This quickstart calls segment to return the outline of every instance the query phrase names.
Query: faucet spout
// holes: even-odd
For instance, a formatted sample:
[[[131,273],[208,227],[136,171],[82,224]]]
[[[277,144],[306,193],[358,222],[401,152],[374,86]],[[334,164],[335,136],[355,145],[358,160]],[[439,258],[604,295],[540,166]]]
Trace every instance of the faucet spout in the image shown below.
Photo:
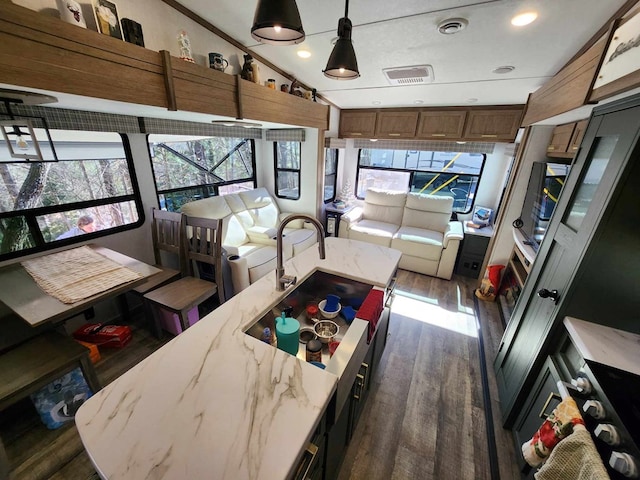
[[[277,255],[276,282],[276,287],[277,291],[283,291],[288,287],[296,283],[296,276],[285,275],[283,253],[283,232],[286,225],[293,220],[300,219],[311,222],[315,227],[317,231],[317,237],[319,245],[319,255],[320,259],[326,259],[325,248],[325,233],[324,228],[320,222],[314,217],[304,214],[293,214],[286,217],[281,223],[277,231],[276,239]]]

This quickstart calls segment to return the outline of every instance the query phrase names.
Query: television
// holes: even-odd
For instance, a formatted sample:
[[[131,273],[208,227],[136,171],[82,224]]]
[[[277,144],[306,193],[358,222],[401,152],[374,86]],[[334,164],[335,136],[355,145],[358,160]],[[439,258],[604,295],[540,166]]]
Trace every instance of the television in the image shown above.
[[[546,232],[550,220],[557,203],[570,168],[568,164],[545,162],[534,162],[532,168],[520,218],[514,222],[514,226],[518,227],[525,239],[525,244],[530,246],[537,252]]]

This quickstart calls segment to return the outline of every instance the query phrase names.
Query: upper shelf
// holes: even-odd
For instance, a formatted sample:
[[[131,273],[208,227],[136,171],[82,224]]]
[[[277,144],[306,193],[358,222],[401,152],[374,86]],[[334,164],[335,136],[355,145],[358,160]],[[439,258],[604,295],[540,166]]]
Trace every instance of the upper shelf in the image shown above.
[[[264,87],[218,71],[183,61],[165,51],[157,52],[49,17],[7,1],[0,0],[0,83],[96,98],[160,107],[177,110],[295,125],[327,130],[329,125],[329,107],[315,102]]]

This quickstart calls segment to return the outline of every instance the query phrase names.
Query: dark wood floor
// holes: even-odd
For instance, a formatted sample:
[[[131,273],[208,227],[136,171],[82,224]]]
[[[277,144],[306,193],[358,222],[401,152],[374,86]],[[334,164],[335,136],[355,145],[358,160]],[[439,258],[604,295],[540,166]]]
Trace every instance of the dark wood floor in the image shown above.
[[[366,406],[344,459],[338,480],[412,479],[429,480],[490,479],[489,463],[477,334],[474,312],[473,292],[477,282],[457,275],[450,282],[400,270],[398,286],[400,300],[394,303],[387,346],[374,378]],[[5,443],[11,467],[11,480],[30,479],[80,480],[97,478],[73,424],[54,430],[46,430],[28,399],[0,413],[0,435]],[[501,429],[499,405],[492,364],[502,331],[497,305],[479,301],[493,412],[501,480],[519,479],[510,432]],[[134,322],[134,341],[122,350],[102,350],[103,358],[96,366],[102,385],[107,384],[161,346],[170,336],[160,341],[151,336],[145,328]]]

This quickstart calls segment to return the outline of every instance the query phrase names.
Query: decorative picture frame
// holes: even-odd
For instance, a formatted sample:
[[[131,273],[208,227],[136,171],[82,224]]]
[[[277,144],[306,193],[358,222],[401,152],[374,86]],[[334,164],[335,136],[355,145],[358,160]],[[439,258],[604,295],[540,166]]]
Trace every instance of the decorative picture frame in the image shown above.
[[[93,6],[96,23],[99,32],[106,35],[123,40],[122,30],[116,4],[108,0],[93,0]]]

